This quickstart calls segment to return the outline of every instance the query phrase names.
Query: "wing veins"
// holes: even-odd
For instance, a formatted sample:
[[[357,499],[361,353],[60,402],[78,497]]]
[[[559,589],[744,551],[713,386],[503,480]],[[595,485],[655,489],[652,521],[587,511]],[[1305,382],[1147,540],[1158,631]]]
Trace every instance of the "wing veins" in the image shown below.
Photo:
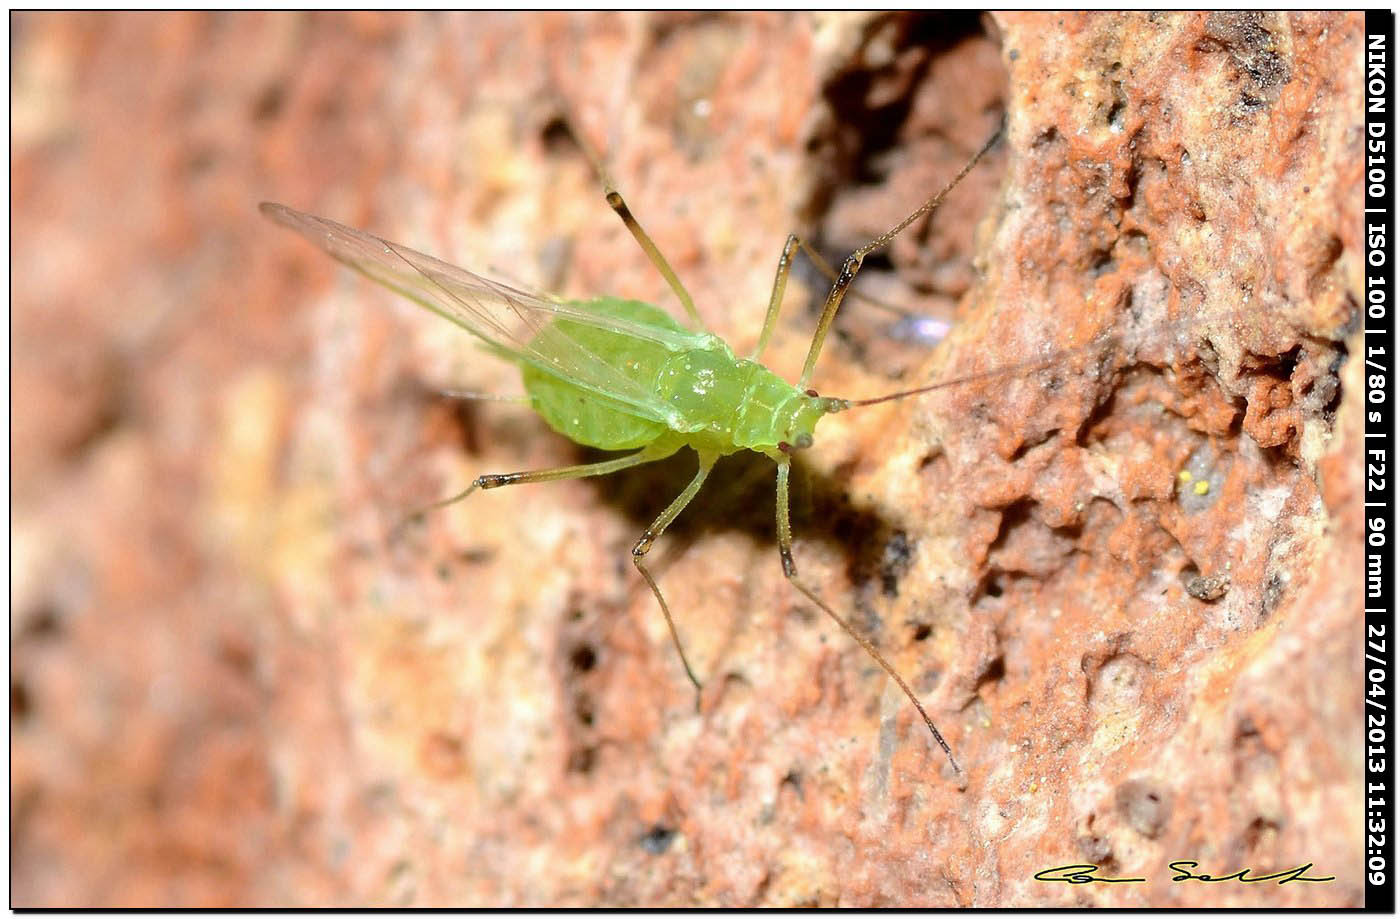
[[[407,247],[329,219],[307,214],[278,204],[264,203],[260,209],[271,219],[295,231],[349,267],[465,329],[502,356],[527,363],[570,384],[581,386],[638,416],[661,422],[669,421],[669,412],[643,386],[539,316],[565,319],[653,341],[675,351],[697,346],[697,336],[599,314],[563,301],[552,300],[496,282]],[[528,336],[500,319],[500,309],[507,311]],[[493,311],[486,303],[495,301],[501,308]]]

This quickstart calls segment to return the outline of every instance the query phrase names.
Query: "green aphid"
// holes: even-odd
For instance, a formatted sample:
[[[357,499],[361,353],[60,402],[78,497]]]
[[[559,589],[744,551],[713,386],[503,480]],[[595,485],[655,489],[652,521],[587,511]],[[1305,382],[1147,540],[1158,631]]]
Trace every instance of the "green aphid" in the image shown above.
[[[571,302],[521,291],[348,226],[268,202],[260,206],[265,216],[299,233],[342,262],[465,329],[493,353],[518,365],[530,403],[551,427],[580,444],[606,450],[633,450],[628,456],[556,469],[481,475],[464,491],[431,506],[440,507],[460,500],[478,489],[603,475],[665,458],[686,446],[696,451],[700,467],[690,483],[641,535],[632,550],[633,561],[657,599],[686,672],[698,693],[701,685],[687,659],[666,601],[645,561],[654,542],[697,495],[719,457],[746,449],[763,454],[776,462],[777,535],[784,574],[797,589],[835,621],[882,667],[911,701],[956,770],[961,771],[949,747],[913,691],[873,645],[796,576],[789,518],[789,479],[792,452],[812,445],[816,425],[825,414],[920,393],[976,378],[947,381],[874,399],[848,400],[818,396],[808,385],[831,323],[865,257],[932,210],[1000,137],[999,130],[951,182],[893,228],[851,254],[836,271],[796,235],[790,235],[782,251],[764,323],[753,353],[740,359],[722,339],[705,330],[689,294],[616,191],[609,187],[606,198],[680,300],[692,329],[651,304],[611,297]],[[791,385],[759,362],[775,326],[792,261],[800,248],[833,280],[797,385]]]

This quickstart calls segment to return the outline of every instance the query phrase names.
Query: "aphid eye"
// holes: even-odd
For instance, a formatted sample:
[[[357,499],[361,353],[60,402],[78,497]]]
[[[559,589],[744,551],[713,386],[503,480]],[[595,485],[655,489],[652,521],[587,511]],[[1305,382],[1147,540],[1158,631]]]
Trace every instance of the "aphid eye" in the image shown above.
[[[809,397],[816,398],[820,395],[817,390],[809,388],[804,393]]]

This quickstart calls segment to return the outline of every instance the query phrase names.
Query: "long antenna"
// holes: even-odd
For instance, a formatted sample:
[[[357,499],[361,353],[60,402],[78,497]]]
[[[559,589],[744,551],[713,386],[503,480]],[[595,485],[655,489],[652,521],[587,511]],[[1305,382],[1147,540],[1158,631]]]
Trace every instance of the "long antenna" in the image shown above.
[[[809,349],[798,384],[799,389],[807,388],[827,334],[847,291],[853,282],[866,256],[887,244],[908,226],[937,208],[946,197],[1002,137],[1005,130],[1004,112],[996,130],[982,147],[942,189],[924,201],[922,205],[894,227],[856,250],[845,259],[828,294]]]
[[[871,398],[854,400],[842,400],[845,404],[843,409],[878,404],[903,398],[1008,375],[1017,375],[1054,367],[1066,359],[1088,351],[1094,348],[1107,346],[1113,339],[1119,337],[1115,334],[1106,338],[1102,337],[1088,344],[1060,350],[1046,357],[1009,364],[993,369],[947,379],[923,386]]]
[[[1046,356],[1019,361],[992,369],[941,380],[925,385],[865,399],[832,399],[838,404],[834,411],[843,411],[849,408],[872,405],[1009,375],[1017,375],[1052,368],[1069,358],[1126,342],[1140,341],[1142,337],[1164,333],[1175,329],[1197,327],[1217,319],[1239,316],[1240,311],[1236,309],[1201,316],[1187,317],[1167,321],[1132,333],[1118,332],[1105,332],[1087,343],[1057,350]]]
[[[1005,112],[992,135],[974,155],[942,189],[928,199],[918,208],[893,228],[862,246],[852,254],[859,259],[885,245],[914,222],[939,207],[946,196],[955,188],[1002,137],[1006,127]]]

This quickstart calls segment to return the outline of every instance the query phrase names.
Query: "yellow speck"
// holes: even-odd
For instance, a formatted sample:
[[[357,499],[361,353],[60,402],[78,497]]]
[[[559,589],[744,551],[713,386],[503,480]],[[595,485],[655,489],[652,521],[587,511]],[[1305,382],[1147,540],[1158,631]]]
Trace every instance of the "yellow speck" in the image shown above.
[[[1186,484],[1190,483],[1192,481],[1193,477],[1190,471],[1183,469],[1178,474],[1178,478],[1181,483]]]
[[[1194,493],[1199,496],[1203,496],[1209,493],[1210,489],[1210,483],[1206,480],[1199,480],[1193,487]]]

